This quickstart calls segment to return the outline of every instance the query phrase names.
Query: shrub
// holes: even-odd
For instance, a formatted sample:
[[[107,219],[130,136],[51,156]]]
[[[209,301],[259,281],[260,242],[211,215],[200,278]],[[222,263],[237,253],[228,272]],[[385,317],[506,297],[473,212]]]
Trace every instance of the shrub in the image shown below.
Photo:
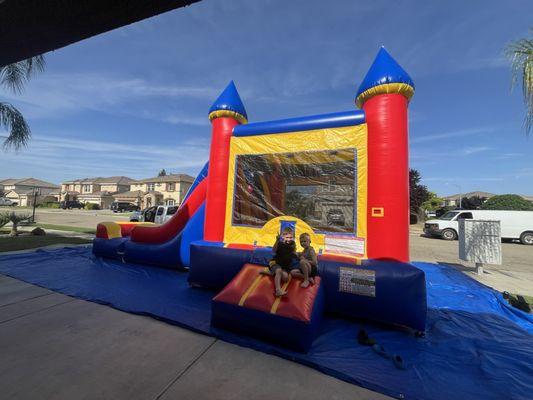
[[[92,203],[86,203],[84,208],[88,210],[100,210],[100,206],[98,204]]]
[[[60,203],[58,202],[44,202],[46,203],[38,204],[37,207],[46,208],[50,208],[59,209],[60,207]]]
[[[488,210],[518,210],[533,211],[533,203],[522,198],[521,196],[512,194],[508,194],[504,195],[500,195],[492,197],[482,204],[481,209]]]

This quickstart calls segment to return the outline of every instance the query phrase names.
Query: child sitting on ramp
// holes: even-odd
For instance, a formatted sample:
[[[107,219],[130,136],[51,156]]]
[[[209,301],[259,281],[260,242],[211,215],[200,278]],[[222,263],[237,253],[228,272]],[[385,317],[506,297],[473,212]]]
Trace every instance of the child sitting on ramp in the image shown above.
[[[296,252],[296,245],[294,239],[294,232],[290,227],[286,227],[276,239],[276,241],[273,247],[274,257],[269,263],[269,271],[260,272],[274,277],[275,289],[275,296],[280,297],[286,295],[287,291],[281,287],[281,284],[287,282],[289,278],[289,273],[294,269],[298,269],[298,256]]]
[[[303,280],[300,286],[304,288],[308,287],[310,284],[314,284],[314,278],[317,274],[317,255],[314,249],[311,245],[311,236],[307,233],[302,233],[299,238],[303,250],[299,256],[299,268],[292,269],[290,272],[292,276]]]

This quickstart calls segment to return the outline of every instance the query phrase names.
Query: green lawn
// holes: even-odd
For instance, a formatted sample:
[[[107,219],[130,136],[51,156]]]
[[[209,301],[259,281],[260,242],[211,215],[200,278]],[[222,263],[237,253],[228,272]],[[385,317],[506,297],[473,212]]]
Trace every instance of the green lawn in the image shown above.
[[[4,237],[0,238],[0,252],[12,251],[30,249],[51,245],[62,244],[84,244],[91,243],[91,240],[73,237],[67,237],[52,235],[40,236],[22,235],[17,237]]]
[[[35,227],[40,227],[46,230],[47,229],[66,231],[83,233],[94,234],[96,233],[96,229],[94,228],[77,227],[71,226],[58,225],[50,224],[36,223]]]

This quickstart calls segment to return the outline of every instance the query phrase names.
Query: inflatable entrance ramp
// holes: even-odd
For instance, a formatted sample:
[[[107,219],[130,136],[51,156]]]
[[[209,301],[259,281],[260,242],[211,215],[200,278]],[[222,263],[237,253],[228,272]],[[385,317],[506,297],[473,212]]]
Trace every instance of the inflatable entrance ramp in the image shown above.
[[[212,301],[212,317],[211,321],[213,326],[260,338],[267,341],[298,351],[307,352],[316,336],[318,331],[324,306],[324,297],[320,277],[316,278],[315,284],[305,289],[300,287],[300,281],[290,278],[283,288],[289,293],[282,297],[275,297],[273,281],[270,276],[263,275],[259,273],[268,267],[251,264],[245,264],[239,273]]]

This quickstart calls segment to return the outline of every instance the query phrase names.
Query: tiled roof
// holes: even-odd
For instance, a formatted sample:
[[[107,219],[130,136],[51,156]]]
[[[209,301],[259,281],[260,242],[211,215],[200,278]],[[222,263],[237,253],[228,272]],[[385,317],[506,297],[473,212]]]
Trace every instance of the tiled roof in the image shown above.
[[[11,178],[0,180],[0,185],[8,186],[11,185],[20,185],[40,187],[53,188],[59,188],[59,185],[58,185],[31,177],[27,178]]]
[[[160,176],[139,180],[132,183],[153,183],[174,182],[186,182],[191,183],[195,180],[192,176],[185,174],[169,174],[164,176]]]
[[[112,176],[110,177],[94,177],[84,178],[68,181],[63,182],[63,184],[75,184],[73,183],[82,184],[98,183],[101,184],[113,184],[128,185],[136,181],[128,177],[122,176]]]
[[[443,197],[443,199],[448,200],[459,200],[459,198],[464,198],[476,196],[482,198],[490,198],[495,196],[497,195],[492,193],[479,191],[473,191],[475,192],[471,192],[460,194],[456,194],[449,196]],[[518,195],[521,197],[526,200],[531,201],[533,201],[533,196],[529,195]]]
[[[122,192],[114,194],[114,197],[117,198],[137,198],[138,196],[142,196],[147,192],[145,192],[141,190],[136,190],[132,191]]]
[[[459,200],[460,196],[462,198],[477,196],[483,198],[489,198],[495,196],[495,194],[486,192],[478,191],[473,191],[475,192],[471,192],[460,194],[456,194],[444,197],[445,200]]]
[[[114,194],[108,191],[96,191],[98,192],[84,193],[80,194],[77,196],[81,198],[86,197],[105,196],[110,196]]]

